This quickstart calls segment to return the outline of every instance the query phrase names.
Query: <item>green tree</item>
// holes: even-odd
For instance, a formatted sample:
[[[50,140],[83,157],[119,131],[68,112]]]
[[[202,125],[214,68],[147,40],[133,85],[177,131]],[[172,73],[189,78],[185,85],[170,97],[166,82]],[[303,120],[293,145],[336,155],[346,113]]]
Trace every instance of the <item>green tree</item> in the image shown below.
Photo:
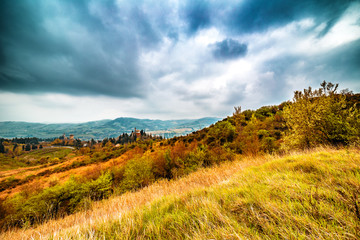
[[[341,144],[346,145],[359,138],[360,116],[356,106],[348,107],[346,98],[348,94],[337,93],[338,84],[328,83],[324,81],[319,89],[313,91],[310,87],[302,92],[300,91],[295,91],[292,103],[284,108],[284,116],[289,132],[285,139],[285,144],[289,147],[309,148],[321,144]]]
[[[26,144],[25,149],[25,151],[30,151],[31,149],[31,145],[30,144]]]
[[[3,144],[2,143],[1,141],[0,146],[0,153],[5,153],[5,148]]]
[[[82,147],[82,143],[80,139],[76,139],[74,143],[74,147],[79,149],[80,148]]]

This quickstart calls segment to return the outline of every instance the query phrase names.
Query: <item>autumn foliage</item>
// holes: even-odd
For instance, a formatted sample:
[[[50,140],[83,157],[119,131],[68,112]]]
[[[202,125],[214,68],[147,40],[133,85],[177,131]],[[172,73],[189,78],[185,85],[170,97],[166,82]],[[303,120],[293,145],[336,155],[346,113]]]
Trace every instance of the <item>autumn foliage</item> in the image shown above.
[[[337,92],[338,85],[323,82],[317,91],[310,88],[295,92],[293,100],[276,106],[267,106],[254,110],[243,110],[236,106],[234,114],[211,126],[185,136],[168,139],[145,137],[130,141],[125,141],[126,135],[122,135],[118,140],[108,139],[98,142],[92,141],[84,145],[79,144],[77,139],[74,150],[67,149],[64,156],[55,157],[56,150],[51,151],[54,156],[40,157],[48,149],[39,149],[28,153],[22,151],[15,153],[20,146],[14,147],[14,143],[2,140],[0,150],[8,153],[0,153],[1,161],[12,159],[19,162],[18,166],[23,166],[23,159],[32,154],[40,158],[28,166],[37,166],[41,170],[24,178],[10,176],[0,181],[0,192],[18,187],[22,187],[18,193],[0,200],[0,224],[3,229],[28,226],[41,223],[47,220],[62,217],[69,214],[91,208],[92,202],[144,188],[158,181],[165,180],[178,179],[200,169],[218,165],[225,162],[230,162],[237,158],[270,154],[284,153],[291,150],[312,148],[321,145],[358,145],[360,136],[360,113],[357,103],[358,96],[348,91]],[[62,182],[52,181],[47,187],[30,190],[25,186],[31,186],[36,180],[70,172],[76,172],[80,172]],[[52,145],[64,145],[61,139],[52,141]],[[65,152],[60,147],[58,152]]]

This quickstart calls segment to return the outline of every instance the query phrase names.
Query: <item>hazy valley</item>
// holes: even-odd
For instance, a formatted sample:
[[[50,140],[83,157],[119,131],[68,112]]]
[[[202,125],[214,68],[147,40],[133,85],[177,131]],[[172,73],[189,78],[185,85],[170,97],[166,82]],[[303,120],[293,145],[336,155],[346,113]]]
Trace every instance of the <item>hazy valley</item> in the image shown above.
[[[65,134],[68,136],[72,134],[77,138],[79,138],[83,140],[111,138],[117,137],[123,133],[131,133],[135,128],[167,138],[175,136],[184,135],[208,126],[220,120],[219,118],[209,118],[174,120],[157,120],[128,118],[119,118],[112,120],[103,120],[83,123],[43,124],[39,123],[17,122],[0,122],[0,138],[27,138],[35,137],[44,139],[55,138]]]

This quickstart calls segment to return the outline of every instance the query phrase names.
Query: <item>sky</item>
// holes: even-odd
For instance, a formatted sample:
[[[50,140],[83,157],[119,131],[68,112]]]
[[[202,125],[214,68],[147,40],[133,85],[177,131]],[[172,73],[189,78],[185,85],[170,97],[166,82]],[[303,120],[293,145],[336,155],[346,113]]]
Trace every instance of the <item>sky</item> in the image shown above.
[[[59,122],[81,122],[122,117],[131,117],[167,120],[208,117],[225,117],[232,114],[236,105],[246,109],[256,109],[265,105],[275,105],[292,98],[294,90],[301,90],[308,87],[318,88],[323,80],[339,84],[339,88],[360,92],[360,1],[340,0],[240,0],[202,1],[190,0],[150,1],[117,0],[0,0],[0,121]]]

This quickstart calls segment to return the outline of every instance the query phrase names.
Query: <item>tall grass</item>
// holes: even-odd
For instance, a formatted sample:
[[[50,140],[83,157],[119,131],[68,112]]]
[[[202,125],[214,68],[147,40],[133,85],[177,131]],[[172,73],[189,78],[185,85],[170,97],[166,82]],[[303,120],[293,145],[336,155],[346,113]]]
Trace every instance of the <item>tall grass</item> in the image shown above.
[[[191,191],[198,188],[207,187],[228,180],[235,173],[247,167],[257,165],[269,160],[273,157],[264,158],[260,157],[258,158],[244,158],[231,162],[226,162],[212,168],[202,169],[178,180],[165,180],[159,181],[137,192],[128,192],[122,195],[98,202],[94,202],[91,210],[73,214],[61,219],[51,220],[35,228],[23,229],[15,229],[0,234],[0,239],[17,239],[46,238],[47,234],[52,234],[65,228],[69,228],[102,222],[112,219],[117,218],[124,213],[140,207],[160,197],[170,195],[177,195]]]
[[[1,239],[21,238],[64,239],[359,239],[360,227],[359,201],[360,197],[360,151],[355,149],[345,150],[320,149],[312,152],[276,157],[243,159],[209,169],[203,169],[179,180],[159,182],[137,192],[129,193],[101,202],[95,203],[92,210],[49,222],[37,228],[3,233]]]
[[[359,239],[359,216],[357,212],[360,189],[360,156],[358,152],[347,152],[343,150],[335,152],[320,152],[304,155],[292,156],[280,158],[262,166],[249,169],[233,177],[229,182],[204,189],[195,190],[185,194],[162,197],[151,204],[135,211],[129,212],[117,219],[94,226],[83,227],[79,232],[68,231],[62,235],[66,238],[121,239],[232,239],[236,238],[269,239]]]

